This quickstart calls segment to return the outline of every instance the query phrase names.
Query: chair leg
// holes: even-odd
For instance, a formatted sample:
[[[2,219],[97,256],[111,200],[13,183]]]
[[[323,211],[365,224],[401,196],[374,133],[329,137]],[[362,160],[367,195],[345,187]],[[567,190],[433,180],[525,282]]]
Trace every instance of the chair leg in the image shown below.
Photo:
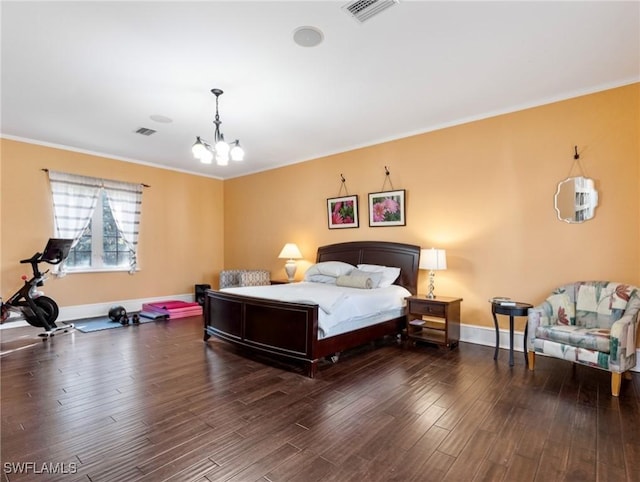
[[[622,374],[617,372],[612,372],[611,384],[611,388],[612,396],[618,397],[619,396],[621,384]]]
[[[533,371],[534,370],[535,360],[535,352],[533,351],[529,351],[528,354],[528,367],[530,371]]]

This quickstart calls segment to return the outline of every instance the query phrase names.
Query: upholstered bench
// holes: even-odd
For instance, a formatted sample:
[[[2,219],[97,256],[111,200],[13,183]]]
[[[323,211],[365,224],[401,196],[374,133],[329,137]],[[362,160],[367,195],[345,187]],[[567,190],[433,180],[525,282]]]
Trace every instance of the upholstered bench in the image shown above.
[[[254,286],[270,285],[270,272],[266,270],[224,270],[220,272],[220,278],[219,285],[220,289],[231,287]]]

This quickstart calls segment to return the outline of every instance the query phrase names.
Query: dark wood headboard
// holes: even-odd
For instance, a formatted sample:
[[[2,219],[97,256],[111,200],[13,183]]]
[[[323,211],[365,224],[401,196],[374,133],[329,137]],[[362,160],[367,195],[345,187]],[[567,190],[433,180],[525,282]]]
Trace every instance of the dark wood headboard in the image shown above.
[[[417,294],[417,284],[420,253],[420,247],[402,243],[367,241],[355,241],[322,246],[318,248],[316,262],[329,261],[342,261],[353,265],[364,264],[373,264],[400,268],[402,272],[394,284],[401,285],[413,294]]]

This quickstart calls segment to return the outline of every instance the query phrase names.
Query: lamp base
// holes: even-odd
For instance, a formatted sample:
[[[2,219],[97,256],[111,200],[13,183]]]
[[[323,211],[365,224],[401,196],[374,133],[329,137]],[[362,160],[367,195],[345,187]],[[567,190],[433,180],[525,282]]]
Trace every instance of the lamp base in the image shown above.
[[[291,283],[295,281],[295,275],[297,268],[296,262],[292,259],[291,259],[286,262],[285,267],[285,271],[287,275],[288,279],[288,282]]]
[[[430,270],[429,275],[429,293],[427,294],[427,298],[429,299],[433,299],[436,297],[434,293],[434,284],[435,272],[434,270]]]

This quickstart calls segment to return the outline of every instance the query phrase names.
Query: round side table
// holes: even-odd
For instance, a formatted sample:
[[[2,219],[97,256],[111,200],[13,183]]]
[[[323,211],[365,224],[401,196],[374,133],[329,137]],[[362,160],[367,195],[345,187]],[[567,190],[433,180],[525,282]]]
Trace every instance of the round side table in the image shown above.
[[[496,343],[494,356],[494,360],[497,360],[499,347],[499,327],[497,318],[497,314],[509,316],[510,325],[509,326],[510,344],[509,353],[509,365],[514,366],[513,355],[514,333],[514,316],[528,316],[528,309],[534,307],[531,304],[519,302],[515,302],[515,305],[502,305],[496,302],[491,302],[492,312],[496,333]],[[527,351],[526,347],[527,343],[528,327],[528,322],[525,323],[524,340],[524,352],[525,364],[528,365]]]

